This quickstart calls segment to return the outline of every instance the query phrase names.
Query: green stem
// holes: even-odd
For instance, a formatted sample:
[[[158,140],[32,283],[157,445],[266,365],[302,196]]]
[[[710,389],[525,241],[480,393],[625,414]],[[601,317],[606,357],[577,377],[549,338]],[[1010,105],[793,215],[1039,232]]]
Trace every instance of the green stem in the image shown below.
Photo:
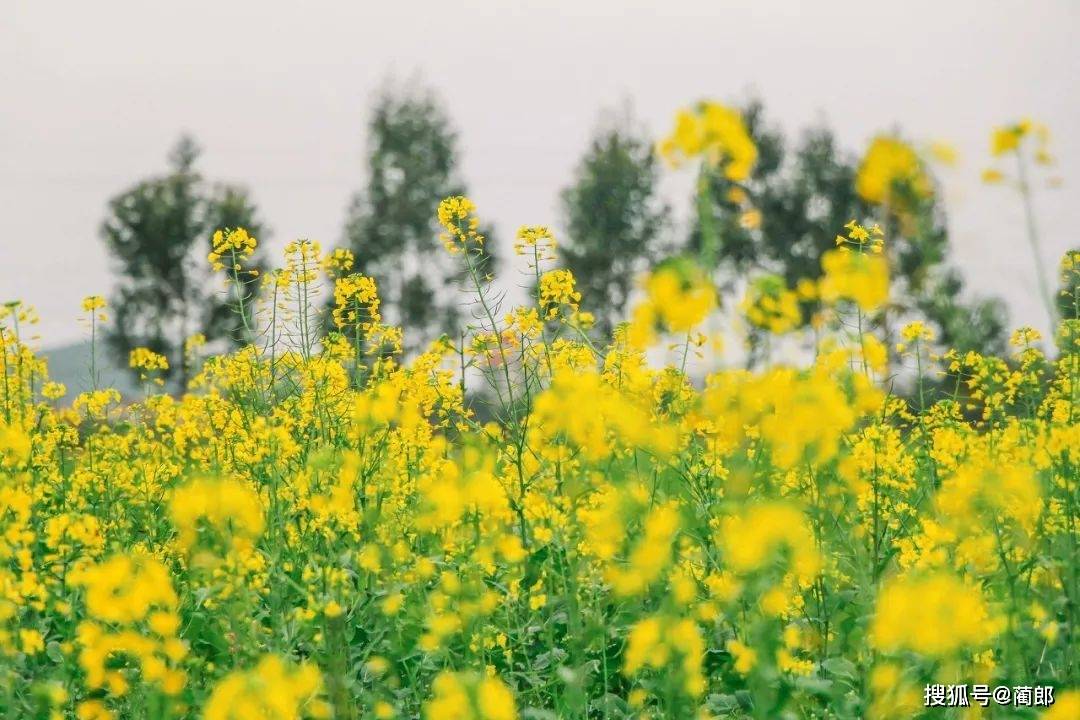
[[[1055,323],[1056,315],[1053,298],[1048,285],[1046,272],[1040,244],[1040,239],[1033,206],[1032,196],[1027,174],[1027,166],[1023,155],[1018,149],[1016,153],[1019,178],[1019,187],[1024,207],[1027,235],[1035,266],[1038,285],[1041,297],[1045,307],[1052,330]]]

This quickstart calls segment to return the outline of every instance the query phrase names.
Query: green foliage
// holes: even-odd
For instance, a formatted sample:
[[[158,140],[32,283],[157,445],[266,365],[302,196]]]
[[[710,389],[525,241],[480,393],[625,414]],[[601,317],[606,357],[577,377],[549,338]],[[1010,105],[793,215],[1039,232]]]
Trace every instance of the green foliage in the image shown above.
[[[669,220],[669,208],[657,198],[658,167],[651,141],[626,121],[600,128],[576,168],[574,183],[562,191],[561,200],[567,237],[558,247],[560,264],[573,271],[584,306],[595,312],[598,328],[607,335],[619,319],[623,318],[635,277],[645,268],[659,260],[661,235]]]
[[[1059,319],[1080,319],[1080,248],[1074,248],[1066,253],[1062,261],[1059,271],[1059,286],[1057,296],[1057,310]]]
[[[349,207],[345,230],[346,246],[355,254],[357,271],[375,278],[381,293],[383,313],[388,322],[408,328],[414,350],[458,324],[457,276],[439,241],[435,213],[441,198],[465,194],[465,186],[458,174],[457,134],[436,96],[428,90],[411,87],[399,90],[387,89],[378,99],[368,128],[367,187],[355,195]],[[490,229],[484,229],[489,249],[496,243]],[[488,254],[485,264],[494,259]]]
[[[182,137],[171,153],[169,173],[137,183],[110,201],[107,216],[100,231],[121,278],[109,308],[116,321],[109,324],[105,340],[124,366],[130,350],[144,346],[169,358],[171,376],[183,384],[187,375],[183,354],[184,339],[195,333],[203,333],[208,341],[233,347],[243,343],[243,323],[226,294],[213,290],[205,257],[211,247],[211,236],[216,229],[243,227],[260,239],[266,234],[255,207],[242,187],[208,184],[194,168],[200,151],[191,137]],[[263,263],[257,255],[250,264],[251,269],[262,269]],[[250,297],[254,291],[252,279],[245,290]]]

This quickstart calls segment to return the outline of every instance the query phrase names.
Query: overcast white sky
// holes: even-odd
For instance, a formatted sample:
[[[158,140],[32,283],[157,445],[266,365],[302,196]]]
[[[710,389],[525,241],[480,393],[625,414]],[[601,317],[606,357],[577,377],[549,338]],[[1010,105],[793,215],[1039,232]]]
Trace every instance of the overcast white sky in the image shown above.
[[[1079,51],[1080,3],[1073,0],[828,2],[580,0],[364,3],[201,0],[187,2],[0,0],[0,301],[18,297],[39,307],[45,346],[79,338],[78,303],[83,296],[111,290],[109,263],[97,233],[107,199],[136,180],[164,169],[165,154],[181,131],[192,131],[206,150],[200,166],[207,178],[246,183],[272,229],[275,249],[296,236],[337,243],[349,195],[361,185],[365,118],[374,93],[389,72],[404,78],[417,71],[439,91],[461,133],[465,177],[482,214],[496,222],[505,240],[519,224],[556,223],[556,193],[567,180],[602,110],[630,98],[639,116],[655,134],[665,131],[675,108],[705,96],[734,101],[759,94],[771,117],[791,132],[824,117],[849,149],[860,150],[876,131],[900,126],[911,138],[952,140],[962,152],[963,165],[946,176],[955,255],[975,290],[1000,293],[1011,303],[1013,324],[1046,325],[1038,301],[1018,203],[1006,190],[979,186],[991,126],[1027,115],[1049,124],[1064,188],[1037,197],[1047,262],[1053,266],[1064,249],[1080,246],[1080,134]],[[665,186],[680,207],[685,183],[674,177]]]

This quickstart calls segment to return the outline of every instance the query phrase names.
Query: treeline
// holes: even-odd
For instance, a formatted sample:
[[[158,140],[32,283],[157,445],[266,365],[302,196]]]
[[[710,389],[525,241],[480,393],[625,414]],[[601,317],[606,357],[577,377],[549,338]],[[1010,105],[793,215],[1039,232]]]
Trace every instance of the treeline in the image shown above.
[[[821,255],[835,245],[836,232],[852,219],[879,223],[884,228],[893,271],[891,305],[884,323],[922,319],[944,347],[998,354],[1004,346],[1005,312],[1000,300],[967,298],[961,274],[948,260],[948,228],[939,192],[914,194],[902,208],[874,202],[857,184],[861,158],[841,151],[830,128],[818,124],[791,138],[768,120],[763,105],[754,101],[741,110],[758,155],[748,175],[734,180],[703,165],[694,192],[690,226],[680,230],[657,189],[662,168],[653,137],[627,112],[600,123],[560,196],[561,218],[557,262],[574,273],[583,308],[595,314],[597,336],[607,336],[625,316],[638,274],[667,257],[685,253],[707,258],[714,277],[729,297],[753,270],[792,288],[821,276]],[[171,152],[165,174],[138,182],[112,199],[100,231],[120,276],[110,304],[115,319],[105,333],[110,348],[125,364],[131,350],[142,346],[168,357],[171,382],[186,382],[185,342],[195,334],[222,349],[244,344],[252,320],[236,313],[235,297],[226,298],[211,280],[206,258],[215,229],[243,227],[262,240],[272,231],[246,188],[211,182],[198,171],[199,148],[185,136]],[[435,211],[441,198],[466,193],[458,133],[437,96],[428,89],[413,86],[384,90],[374,103],[369,121],[364,185],[349,202],[338,245],[355,254],[357,270],[377,280],[385,321],[404,327],[408,350],[416,350],[444,333],[457,334],[462,322],[454,265],[439,245]],[[759,361],[764,331],[747,324],[748,365]],[[801,297],[798,324],[805,327],[815,324],[815,299]],[[495,228],[484,228],[493,273],[500,269]],[[261,245],[248,267],[263,271],[269,266]],[[241,294],[254,297],[259,279],[251,275]]]

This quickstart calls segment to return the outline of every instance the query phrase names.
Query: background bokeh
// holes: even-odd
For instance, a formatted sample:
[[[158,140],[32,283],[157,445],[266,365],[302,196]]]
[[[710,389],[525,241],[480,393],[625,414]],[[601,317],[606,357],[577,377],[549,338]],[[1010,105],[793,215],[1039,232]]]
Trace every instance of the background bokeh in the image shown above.
[[[199,167],[207,177],[247,185],[271,228],[274,250],[296,237],[318,238],[331,247],[340,240],[348,197],[362,185],[365,124],[375,93],[389,78],[419,77],[438,92],[460,134],[464,176],[483,216],[495,223],[505,244],[522,223],[558,223],[557,200],[601,115],[628,103],[654,136],[667,132],[673,110],[704,96],[735,102],[759,96],[771,118],[792,135],[817,120],[826,119],[848,151],[861,153],[873,133],[895,129],[916,140],[948,140],[961,151],[961,165],[943,174],[954,256],[974,292],[996,292],[1010,304],[1010,324],[1044,327],[1019,203],[1002,188],[983,187],[978,176],[989,160],[988,133],[993,126],[1027,115],[1050,126],[1062,188],[1036,196],[1047,264],[1075,243],[1080,214],[1073,184],[1080,178],[1080,96],[1074,91],[1080,60],[1074,44],[1080,13],[1076,2],[713,2],[613,0],[582,2],[238,2],[143,3],[135,0],[71,3],[0,1],[0,199],[0,299],[19,298],[39,308],[44,347],[79,339],[79,299],[91,293],[109,294],[112,282],[107,254],[97,234],[107,200],[136,181],[165,170],[165,155],[183,130],[193,133],[205,150]],[[664,173],[664,189],[679,217],[688,212],[691,173]]]

